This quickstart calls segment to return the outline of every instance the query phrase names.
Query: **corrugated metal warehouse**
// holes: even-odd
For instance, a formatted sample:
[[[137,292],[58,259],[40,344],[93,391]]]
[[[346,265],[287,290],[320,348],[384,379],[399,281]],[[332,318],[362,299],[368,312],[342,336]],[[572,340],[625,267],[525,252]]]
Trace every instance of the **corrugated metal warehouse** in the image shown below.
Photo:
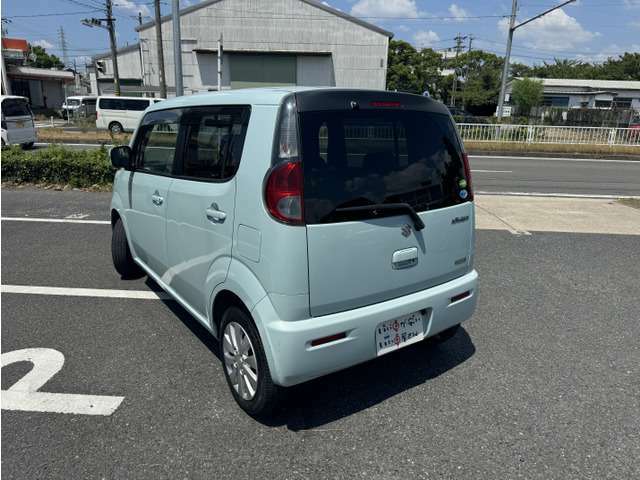
[[[327,86],[379,89],[384,89],[386,84],[387,51],[391,33],[315,0],[208,0],[180,11],[184,94],[218,89],[218,70],[217,61],[218,39],[223,36],[222,89],[282,85]],[[123,95],[137,91],[157,92],[159,88],[159,69],[157,57],[155,22],[150,22],[137,27],[140,41],[136,48],[128,47],[119,58],[118,63],[123,84]],[[162,18],[162,38],[167,84],[170,96],[175,89],[171,15]],[[102,61],[105,73],[99,73],[100,93],[113,91],[112,85],[105,81],[112,77],[111,56],[103,55],[96,58]],[[129,80],[129,72],[140,86],[136,88]]]

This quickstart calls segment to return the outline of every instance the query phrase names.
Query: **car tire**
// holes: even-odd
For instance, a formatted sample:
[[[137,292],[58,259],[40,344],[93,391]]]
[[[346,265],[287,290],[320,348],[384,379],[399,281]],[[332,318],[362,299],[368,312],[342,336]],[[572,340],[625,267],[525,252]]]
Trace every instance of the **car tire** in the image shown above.
[[[22,144],[21,143],[21,148],[24,150],[28,150],[33,148],[34,144],[34,142],[30,142]]]
[[[143,271],[134,261],[130,250],[122,220],[118,218],[115,223],[112,230],[112,238],[111,249],[113,264],[116,270],[121,276],[124,279],[138,278],[143,276]]]
[[[457,334],[460,329],[460,323],[443,331],[439,333],[432,337],[434,342],[438,344],[443,343],[451,339]]]
[[[124,130],[122,125],[118,122],[113,122],[111,123],[110,123],[108,128],[112,134],[119,134],[123,133]]]
[[[252,417],[266,417],[273,413],[279,404],[283,389],[273,383],[269,367],[259,333],[250,315],[242,309],[232,305],[223,314],[220,326],[219,342],[222,367],[228,385],[233,397],[240,407]],[[246,360],[242,360],[243,352],[247,354]],[[232,328],[235,332],[235,341],[231,332]],[[251,382],[254,377],[255,387],[252,387]],[[250,341],[247,348],[246,340]],[[243,351],[242,343],[246,346]]]

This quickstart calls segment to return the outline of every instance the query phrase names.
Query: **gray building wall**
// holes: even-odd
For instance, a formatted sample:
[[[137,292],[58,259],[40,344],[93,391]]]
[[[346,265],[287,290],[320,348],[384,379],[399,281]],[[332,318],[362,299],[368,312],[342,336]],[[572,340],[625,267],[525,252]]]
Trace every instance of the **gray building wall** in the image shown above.
[[[223,74],[223,88],[230,88],[230,66],[234,55],[264,52],[297,55],[296,84],[301,85],[320,85],[359,88],[384,89],[386,84],[387,53],[389,36],[326,10],[300,0],[223,0],[198,8],[192,7],[181,15],[182,57],[185,93],[190,93],[217,88],[217,40],[222,33],[224,39]],[[139,28],[139,35],[142,46],[144,63],[144,84],[158,88],[159,78],[154,24],[146,24]],[[167,83],[169,90],[175,87],[172,41],[172,22],[169,17],[162,22],[163,43]]]

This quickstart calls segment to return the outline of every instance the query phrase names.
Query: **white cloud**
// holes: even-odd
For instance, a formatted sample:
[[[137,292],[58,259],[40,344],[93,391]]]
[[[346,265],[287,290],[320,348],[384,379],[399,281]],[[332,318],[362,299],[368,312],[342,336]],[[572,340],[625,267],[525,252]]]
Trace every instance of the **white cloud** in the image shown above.
[[[351,14],[355,16],[364,17],[407,17],[414,18],[418,17],[418,9],[415,0],[360,0],[351,8]]]
[[[41,47],[45,49],[53,49],[54,47],[54,45],[49,42],[48,41],[43,39],[44,40],[38,40],[34,42],[32,42],[32,45]]]
[[[139,11],[144,16],[149,16],[150,12],[149,8],[144,3],[139,5],[130,0],[118,0],[116,8],[130,12],[137,15]]]
[[[523,27],[515,32],[515,43],[522,42],[526,47],[537,49],[552,51],[559,51],[569,50],[589,42],[598,36],[599,33],[586,30],[575,18],[568,15],[560,8]],[[506,33],[508,29],[509,22],[509,18],[503,18],[497,23],[500,30]]]
[[[432,45],[440,40],[440,38],[437,33],[431,30],[426,31],[419,31],[414,34],[413,38],[416,45],[421,48],[428,47],[432,46]]]
[[[466,19],[463,17],[468,17],[469,15],[467,11],[463,8],[454,3],[450,5],[449,10],[448,8],[450,15],[455,18],[453,19],[456,21],[463,21]]]
[[[640,0],[625,0],[624,2],[626,7],[631,8],[636,8],[640,7]]]

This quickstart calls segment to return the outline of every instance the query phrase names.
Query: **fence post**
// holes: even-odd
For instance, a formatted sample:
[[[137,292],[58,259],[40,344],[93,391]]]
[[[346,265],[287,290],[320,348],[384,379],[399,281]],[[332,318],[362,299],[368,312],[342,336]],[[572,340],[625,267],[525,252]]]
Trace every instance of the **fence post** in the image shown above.
[[[609,146],[613,146],[615,144],[616,130],[615,128],[611,128],[609,132],[609,137],[608,142]]]
[[[529,143],[529,144],[533,142],[533,139],[534,127],[530,125],[527,130],[527,143]]]
[[[54,125],[54,117],[52,116],[50,118],[51,126],[53,129]]]

